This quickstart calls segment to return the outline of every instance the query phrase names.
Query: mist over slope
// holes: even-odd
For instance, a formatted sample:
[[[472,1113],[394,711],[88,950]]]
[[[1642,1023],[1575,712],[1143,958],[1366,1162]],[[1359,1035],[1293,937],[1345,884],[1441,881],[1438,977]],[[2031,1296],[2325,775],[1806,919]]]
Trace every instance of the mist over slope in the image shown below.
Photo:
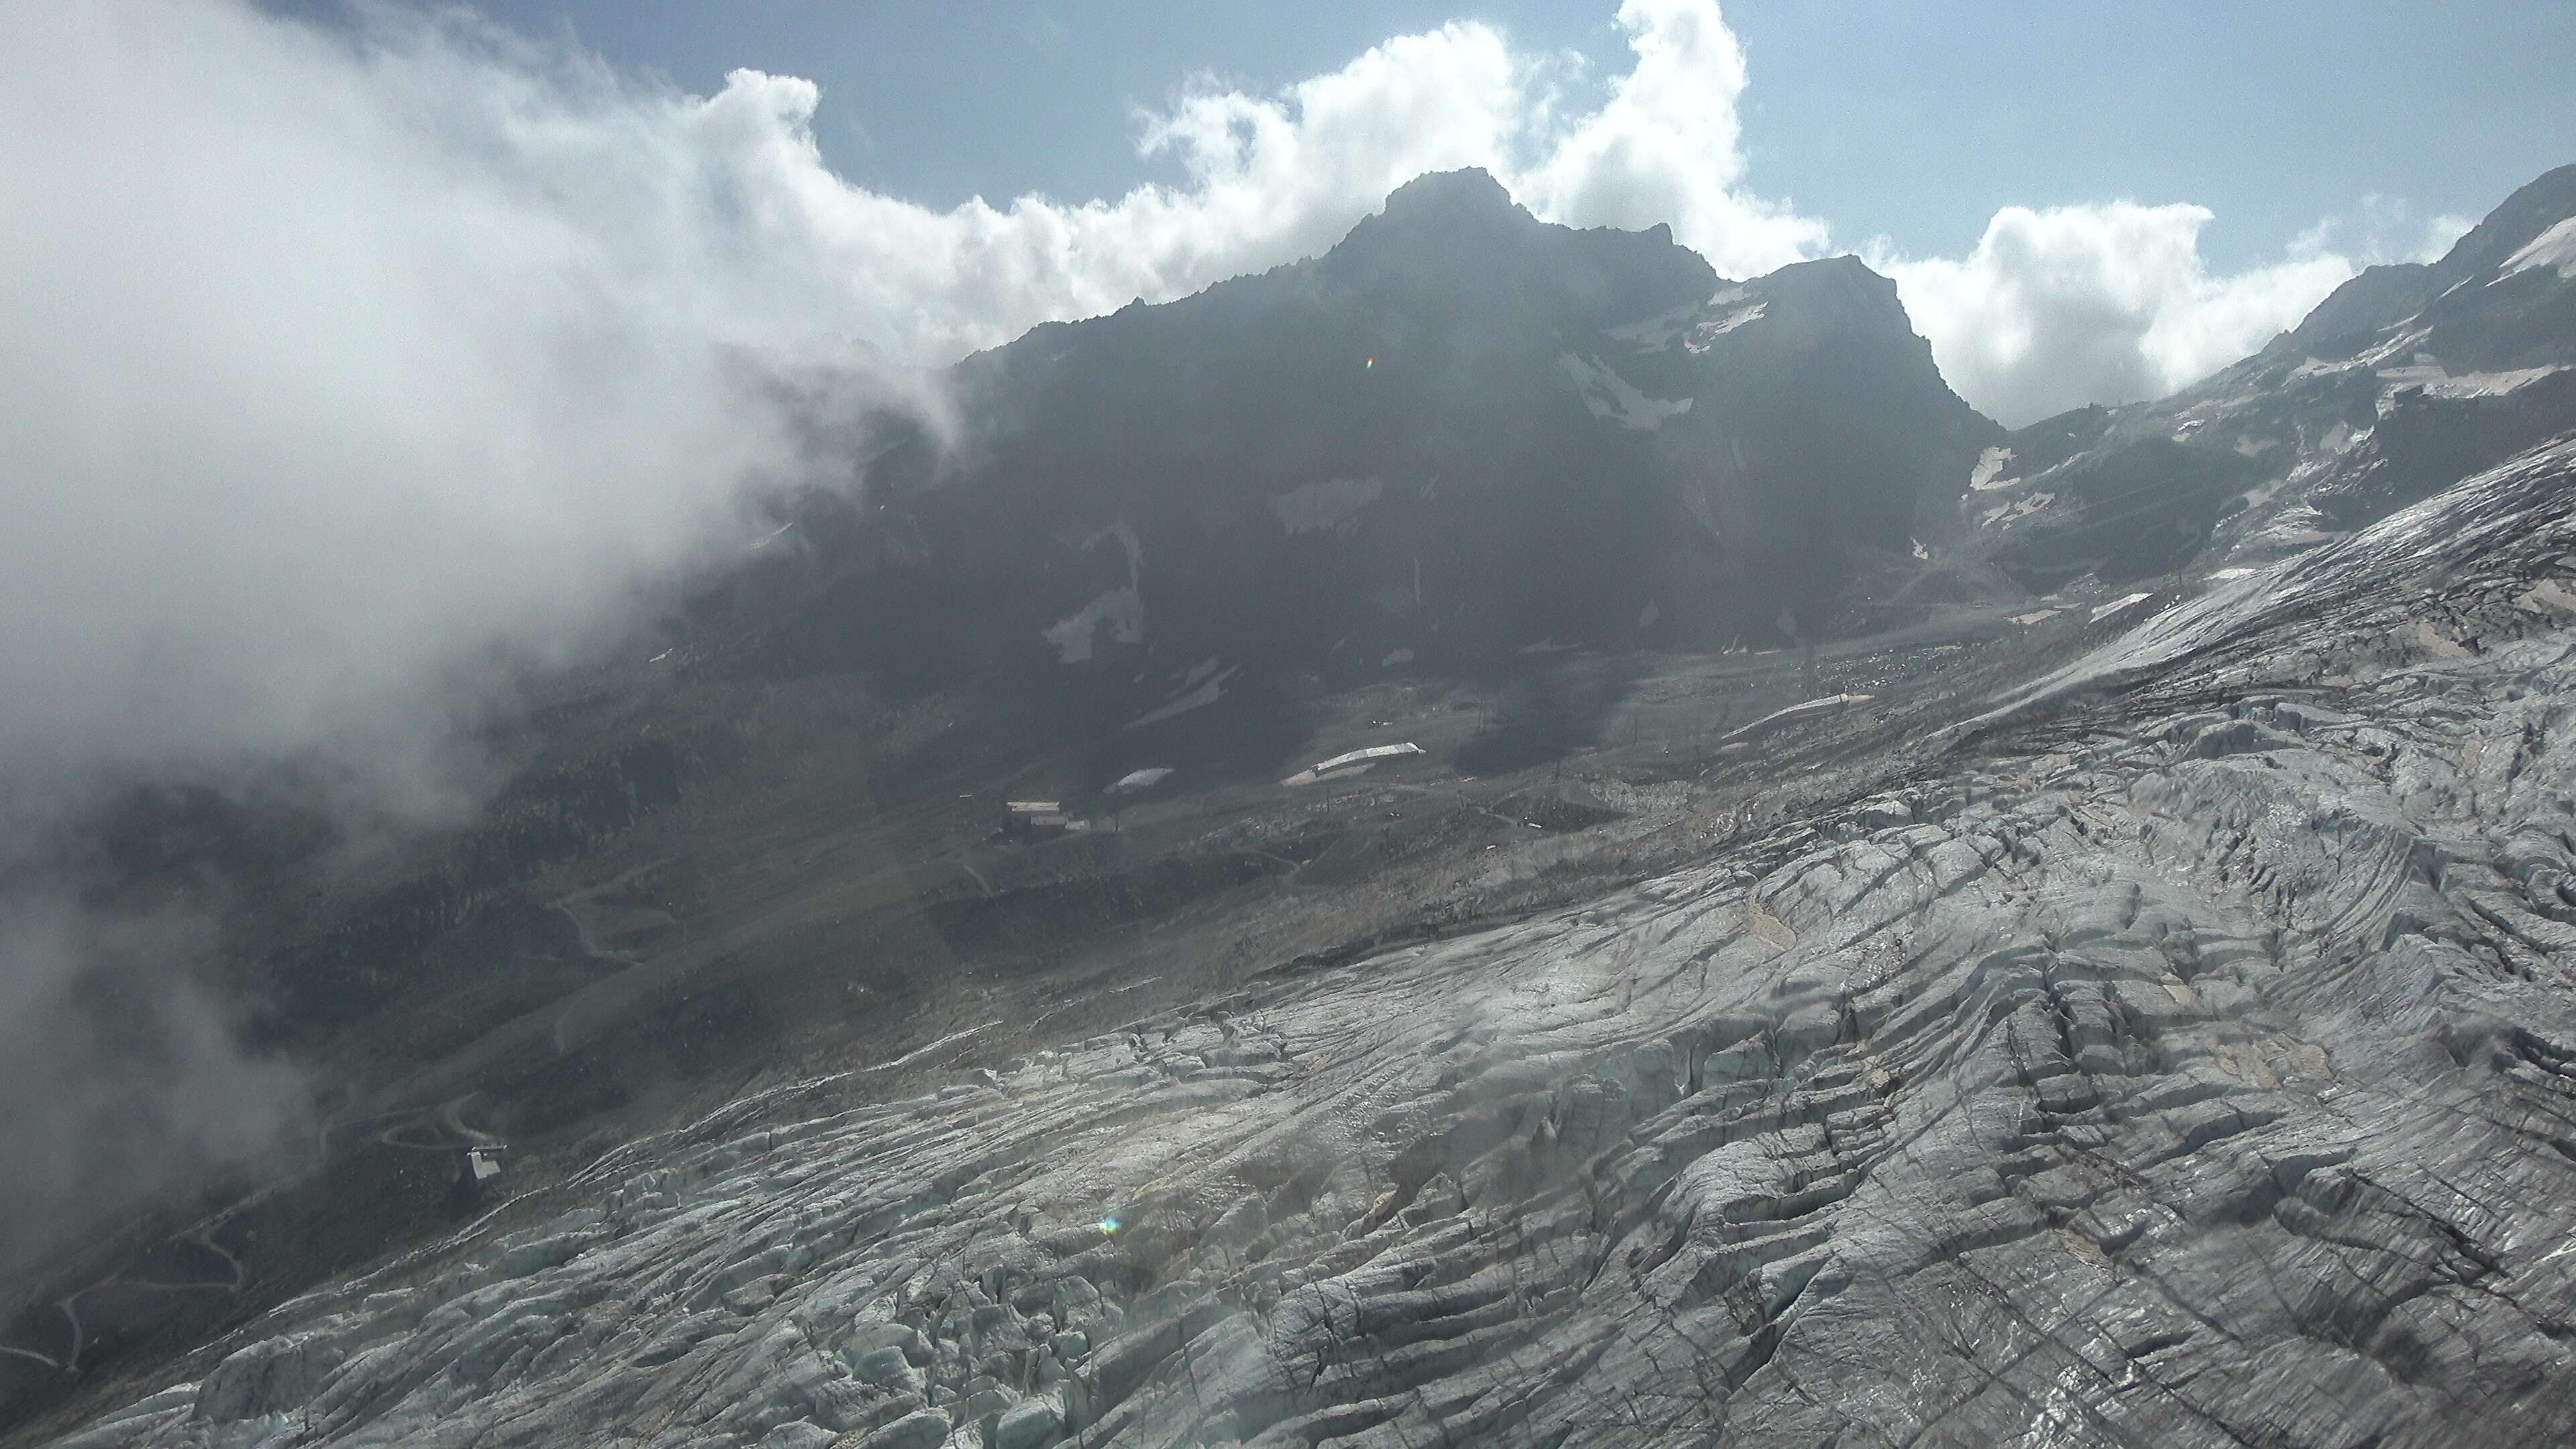
[[[736,559],[775,525],[765,507],[782,489],[851,480],[873,416],[896,412],[935,429],[939,400],[921,378],[851,345],[853,300],[833,316],[816,305],[837,295],[766,241],[728,167],[724,109],[682,104],[462,18],[402,20],[346,41],[238,5],[11,6],[0,41],[0,239],[17,282],[0,295],[0,430],[11,442],[0,567],[11,603],[0,649],[0,1066],[13,1107],[0,1115],[0,1155],[27,1165],[0,1194],[0,1278],[107,1206],[249,1162],[268,1172],[311,1141],[310,1083],[290,1064],[234,1043],[258,1011],[214,965],[234,901],[224,872],[178,871],[131,891],[132,866],[188,853],[191,832],[238,813],[289,818],[288,834],[356,858],[472,818],[508,767],[476,735],[667,605],[676,578]]]

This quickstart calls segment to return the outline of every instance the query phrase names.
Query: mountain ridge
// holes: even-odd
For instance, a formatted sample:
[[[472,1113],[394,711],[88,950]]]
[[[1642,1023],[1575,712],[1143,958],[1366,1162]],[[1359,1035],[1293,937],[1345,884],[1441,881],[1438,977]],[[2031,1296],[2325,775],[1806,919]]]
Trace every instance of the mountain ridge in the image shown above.
[[[1582,231],[1538,222],[1481,172],[1417,179],[1325,254],[1167,304],[1046,327],[962,363],[954,373],[970,414],[987,420],[951,467],[880,492],[888,526],[920,541],[906,563],[815,603],[799,625],[816,642],[842,618],[901,618],[907,639],[939,635],[942,657],[1045,676],[1048,638],[1063,666],[1187,666],[1209,657],[1272,672],[1319,668],[1354,678],[1352,660],[1495,658],[1539,642],[1776,643],[1822,631],[1855,550],[1903,551],[1923,501],[1996,430],[1948,390],[1889,283],[1852,258],[1817,261],[1733,284],[1659,229]],[[1106,687],[1102,711],[1147,703]],[[1301,513],[1330,493],[1341,514]]]

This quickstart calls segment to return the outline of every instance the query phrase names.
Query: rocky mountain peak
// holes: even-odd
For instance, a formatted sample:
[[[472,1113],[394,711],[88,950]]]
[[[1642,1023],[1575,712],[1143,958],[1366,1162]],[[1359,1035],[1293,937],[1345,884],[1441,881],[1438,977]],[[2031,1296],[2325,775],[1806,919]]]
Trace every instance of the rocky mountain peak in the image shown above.
[[[1471,169],[1425,175],[1392,192],[1380,213],[1363,219],[1345,239],[1311,265],[1316,276],[1364,296],[1369,306],[1422,322],[1468,318],[1477,330],[1534,328],[1559,332],[1617,325],[1702,300],[1724,282],[1701,256],[1675,243],[1667,226],[1635,233],[1609,228],[1578,229],[1538,220],[1485,171]]]
[[[2565,285],[2576,272],[2576,165],[2558,167],[2516,190],[2434,262],[2373,266],[2344,284],[2267,351],[2279,355],[2339,361],[2350,358],[2422,312],[2428,325],[2465,320],[2471,325],[2444,329],[2450,356],[2465,360],[2472,352],[2487,360],[2479,365],[2522,365],[2501,360],[2534,351],[2567,353],[2572,347],[2564,322],[2576,313],[2576,290]],[[2535,303],[2543,304],[2538,324],[2514,322]]]
[[[2512,259],[2548,231],[2576,217],[2576,163],[2555,168],[2517,189],[2458,241],[2432,269],[2433,275],[2447,282],[2508,265]]]
[[[1578,229],[1539,221],[1480,170],[1409,182],[1324,256],[1180,301],[1034,333],[963,370],[992,422],[965,474],[905,504],[923,549],[808,619],[819,630],[864,617],[872,638],[942,639],[934,654],[1023,670],[1050,689],[1091,690],[1117,720],[1150,717],[1166,703],[1159,659],[1218,660],[1257,675],[1318,669],[1375,672],[1387,661],[1509,660],[1528,647],[1651,637],[1675,643],[1781,642],[1820,625],[1858,550],[1905,551],[1916,506],[1969,467],[1993,428],[1948,390],[1887,281],[1851,257],[1808,263],[1731,285],[1668,230]]]
[[[1535,220],[1514,200],[1501,182],[1484,169],[1471,167],[1453,171],[1426,173],[1398,187],[1387,198],[1378,214],[1388,226],[1426,226],[1452,230],[1465,226],[1490,226]]]

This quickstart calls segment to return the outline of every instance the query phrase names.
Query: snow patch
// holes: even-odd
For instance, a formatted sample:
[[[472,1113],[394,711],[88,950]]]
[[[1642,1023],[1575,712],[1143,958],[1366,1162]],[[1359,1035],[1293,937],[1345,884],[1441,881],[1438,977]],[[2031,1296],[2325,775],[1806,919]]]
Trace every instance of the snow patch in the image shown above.
[[[1694,399],[1666,400],[1650,398],[1598,360],[1569,353],[1560,354],[1557,361],[1593,417],[1614,420],[1631,430],[1655,430],[1665,421],[1688,412]]]
[[[2038,492],[2008,505],[2001,505],[1988,510],[1979,518],[1980,528],[1999,524],[2010,524],[2046,508],[2055,502],[2057,495],[2053,492]]]
[[[2519,272],[2545,266],[2554,268],[2562,278],[2576,277],[2576,217],[2569,217],[2554,224],[2506,260],[2493,284]]]
[[[1105,624],[1117,642],[1129,645],[1140,643],[1143,637],[1144,611],[1140,592],[1133,586],[1102,593],[1073,615],[1043,630],[1044,638],[1058,650],[1060,662],[1068,665],[1085,662],[1093,658],[1096,634]]]
[[[1282,780],[1282,786],[1298,786],[1361,772],[1387,759],[1425,754],[1419,745],[1407,742],[1363,748],[1332,757]]]
[[[1705,352],[1715,339],[1760,319],[1766,314],[1767,302],[1756,302],[1750,306],[1737,309],[1721,318],[1701,323],[1691,331],[1685,340],[1685,349],[1694,354]]]
[[[2011,448],[1996,446],[1985,449],[1970,476],[1969,487],[1971,491],[1990,491],[2008,486],[2017,480],[2001,476],[2015,455]]]
[[[1772,712],[1723,736],[1720,745],[1748,742],[1758,736],[1769,733],[1788,723],[1834,712],[1872,698],[1871,694],[1846,692],[1809,700]]]
[[[1119,542],[1126,558],[1129,580],[1125,588],[1104,592],[1089,602],[1082,610],[1041,631],[1044,638],[1058,650],[1060,662],[1069,665],[1092,659],[1098,630],[1107,624],[1117,642],[1132,645],[1142,642],[1145,618],[1141,589],[1141,544],[1130,524],[1121,519],[1089,535],[1067,541],[1076,551],[1086,551],[1106,540]]]
[[[2383,417],[2392,405],[2395,392],[2420,387],[2428,398],[2457,399],[2505,395],[2537,381],[2569,369],[2564,365],[2548,365],[2510,370],[2453,374],[2438,363],[2420,358],[2415,364],[2378,370],[2376,376],[2382,385],[2381,412]]]
[[[2126,612],[2155,597],[2151,592],[2137,592],[2094,608],[2091,612],[2091,622],[2097,623]]]
[[[1125,723],[1122,729],[1135,729],[1161,722],[1215,703],[1222,697],[1223,686],[1242,668],[1238,665],[1229,667],[1172,700]]]
[[[2340,535],[2322,526],[2328,521],[2323,513],[2311,505],[2298,504],[2285,509],[2261,529],[2247,539],[2247,546],[2276,550],[2300,550],[2330,540]]]
[[[2396,335],[2384,342],[2358,355],[2354,364],[2376,368],[2381,364],[2401,355],[2409,354],[2430,335],[2429,329],[2420,327]]]
[[[2444,398],[2462,398],[2506,395],[2532,383],[2568,370],[2565,365],[2546,365],[2529,368],[2451,375],[2426,385],[2427,395]]]

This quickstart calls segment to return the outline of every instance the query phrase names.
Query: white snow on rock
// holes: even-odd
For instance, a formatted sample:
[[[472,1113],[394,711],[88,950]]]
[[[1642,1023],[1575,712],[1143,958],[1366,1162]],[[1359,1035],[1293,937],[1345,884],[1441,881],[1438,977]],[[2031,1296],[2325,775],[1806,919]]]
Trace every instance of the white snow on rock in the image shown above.
[[[2523,271],[2545,266],[2555,268],[2562,278],[2576,277],[2576,216],[2558,222],[2506,259],[2495,282]]]
[[[1074,614],[1041,631],[1044,638],[1058,650],[1060,662],[1071,665],[1092,659],[1097,631],[1106,624],[1118,642],[1131,645],[1142,642],[1146,615],[1141,592],[1141,544],[1132,527],[1122,519],[1083,538],[1066,540],[1077,551],[1087,551],[1105,541],[1118,541],[1126,557],[1129,582],[1125,588],[1102,592]]]
[[[2147,592],[2136,592],[2094,608],[2091,612],[2091,621],[2097,623],[2126,612],[2151,599],[2153,595]]]
[[[1384,483],[1377,477],[1333,479],[1305,484],[1268,499],[1268,506],[1291,536],[1326,531],[1348,533],[1357,527],[1361,513],[1383,495]]]
[[[1979,518],[1980,528],[2002,523],[2007,525],[2049,507],[2057,500],[2055,492],[2042,492],[2031,495],[2012,503],[1989,509]]]
[[[1223,686],[1239,671],[1240,665],[1228,667],[1166,703],[1124,723],[1122,729],[1134,729],[1161,722],[1215,703],[1222,697]]]
[[[1666,400],[1650,398],[1598,360],[1567,352],[1556,359],[1593,417],[1616,421],[1633,430],[1655,430],[1667,419],[1689,412],[1693,399]]]
[[[1723,736],[1720,745],[1739,744],[1772,732],[1790,723],[1832,713],[1873,698],[1871,694],[1846,692],[1812,699],[1767,714]]]
[[[1119,643],[1133,645],[1143,638],[1144,612],[1140,591],[1131,587],[1101,593],[1075,614],[1043,630],[1044,637],[1058,650],[1060,662],[1070,665],[1087,661],[1093,657],[1095,634],[1105,624]]]
[[[1389,759],[1425,754],[1418,744],[1408,742],[1363,748],[1332,757],[1282,780],[1284,786],[1295,786],[1309,784],[1346,773],[1356,773]]]
[[[1109,793],[1115,794],[1132,793],[1150,788],[1173,774],[1174,770],[1170,767],[1153,767],[1136,770],[1123,776],[1109,787]]]
[[[2246,547],[2284,551],[2307,548],[2339,536],[2336,532],[2323,526],[2327,521],[2326,516],[2313,506],[2300,503],[2284,510],[2264,527],[2246,540]]]
[[[1998,446],[1985,449],[1970,476],[1969,487],[1971,491],[1989,491],[2010,485],[2015,479],[2001,477],[2003,471],[2015,455],[2011,448]]]
[[[2549,376],[2568,370],[2563,364],[2499,371],[2452,374],[2438,364],[2422,364],[2381,370],[2376,374],[2384,387],[2392,391],[2421,386],[2428,397],[2454,399],[2505,395]]]
[[[1685,341],[1685,348],[1694,354],[1706,351],[1716,338],[1759,320],[1766,314],[1767,302],[1757,302],[1749,306],[1736,309],[1723,317],[1702,323],[1691,330]]]

